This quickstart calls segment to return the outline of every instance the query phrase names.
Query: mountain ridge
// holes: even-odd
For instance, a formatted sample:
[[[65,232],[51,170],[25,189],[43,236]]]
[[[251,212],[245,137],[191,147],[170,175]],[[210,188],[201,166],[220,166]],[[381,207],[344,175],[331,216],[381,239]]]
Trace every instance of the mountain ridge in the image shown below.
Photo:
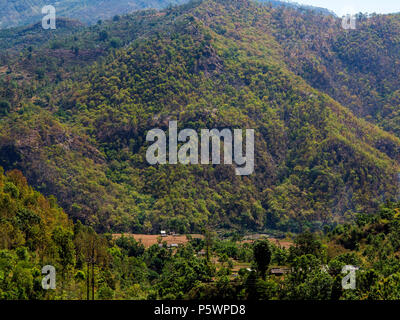
[[[190,2],[190,0],[152,0],[148,1],[134,0],[124,0],[120,1],[110,0],[87,0],[83,1],[73,0],[50,1],[36,0],[30,1],[20,0],[6,1],[0,1],[0,29],[21,26],[36,23],[42,19],[44,15],[41,14],[41,8],[48,4],[56,7],[57,17],[64,18],[69,18],[79,20],[83,23],[93,24],[101,20],[109,19],[116,15],[121,15],[128,14],[136,10],[151,9],[161,9],[170,6],[178,5]],[[312,6],[302,5],[294,2],[270,0],[261,0],[259,2],[274,6],[283,6],[316,11],[316,12],[327,15],[335,15],[327,9]]]

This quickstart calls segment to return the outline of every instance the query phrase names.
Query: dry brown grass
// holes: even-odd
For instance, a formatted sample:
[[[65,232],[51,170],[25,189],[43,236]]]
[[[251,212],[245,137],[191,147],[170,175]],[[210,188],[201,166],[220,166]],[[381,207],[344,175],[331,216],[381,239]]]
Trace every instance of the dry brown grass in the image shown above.
[[[188,241],[187,236],[185,235],[169,235],[165,237],[162,237],[158,235],[132,234],[126,233],[124,234],[113,234],[113,239],[117,239],[123,236],[128,237],[133,237],[136,241],[140,242],[147,248],[148,248],[153,245],[158,243],[158,239],[161,237],[161,241],[163,242],[167,242],[168,245],[174,244],[178,244],[178,245],[187,243]],[[203,238],[203,236],[199,234],[191,234],[190,236],[193,238]]]
[[[287,249],[293,246],[293,242],[290,241],[285,239],[267,238],[267,240],[279,247]],[[243,240],[242,243],[252,243],[257,240],[253,240],[247,239],[249,240]]]

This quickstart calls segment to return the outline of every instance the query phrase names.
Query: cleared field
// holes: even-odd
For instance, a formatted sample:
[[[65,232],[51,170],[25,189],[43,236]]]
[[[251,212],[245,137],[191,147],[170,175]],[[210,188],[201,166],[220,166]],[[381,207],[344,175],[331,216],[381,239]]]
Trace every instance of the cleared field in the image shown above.
[[[266,238],[266,239],[274,244],[279,247],[287,249],[293,246],[293,242],[283,239],[279,239],[268,237],[270,238]],[[243,240],[242,243],[252,243],[257,240],[255,239],[246,239],[248,240]]]
[[[293,242],[286,240],[281,240],[273,238],[269,238],[271,239],[267,239],[269,240],[279,247],[281,247],[287,249],[293,246],[294,245]]]
[[[184,244],[188,242],[187,235],[169,235],[165,237],[162,237],[158,235],[132,234],[126,233],[124,234],[113,234],[113,239],[117,239],[123,236],[128,237],[133,237],[136,241],[140,242],[147,248],[155,244],[158,244],[158,239],[161,237],[162,241],[162,242],[166,242],[168,245],[177,244]],[[203,237],[202,235],[198,234],[191,234],[190,236],[193,238],[198,238],[202,239]]]

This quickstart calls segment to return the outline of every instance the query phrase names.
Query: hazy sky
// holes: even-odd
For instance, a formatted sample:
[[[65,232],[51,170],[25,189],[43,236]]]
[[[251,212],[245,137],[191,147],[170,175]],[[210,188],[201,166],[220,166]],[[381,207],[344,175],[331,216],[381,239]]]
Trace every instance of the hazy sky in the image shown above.
[[[342,16],[349,13],[350,14],[361,12],[374,13],[372,12],[381,13],[389,13],[400,12],[400,0],[296,0],[293,2],[327,8],[334,12],[339,16]]]

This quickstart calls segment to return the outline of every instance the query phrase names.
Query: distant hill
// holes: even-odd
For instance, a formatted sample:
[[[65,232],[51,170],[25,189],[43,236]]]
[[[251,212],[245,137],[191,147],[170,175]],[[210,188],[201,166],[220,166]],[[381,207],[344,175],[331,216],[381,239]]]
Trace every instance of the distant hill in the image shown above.
[[[275,7],[281,6],[302,10],[308,10],[313,11],[320,14],[327,15],[336,16],[335,13],[325,8],[307,5],[300,4],[296,2],[288,1],[268,0],[256,0],[259,2],[263,3],[270,4]]]
[[[41,20],[43,16],[40,10],[47,5],[52,5],[56,8],[58,17],[64,17],[76,19],[86,23],[94,23],[101,19],[108,19],[116,15],[125,14],[135,10],[151,8],[163,8],[169,5],[174,5],[186,2],[186,0],[0,0],[0,28],[6,28],[35,23]]]

